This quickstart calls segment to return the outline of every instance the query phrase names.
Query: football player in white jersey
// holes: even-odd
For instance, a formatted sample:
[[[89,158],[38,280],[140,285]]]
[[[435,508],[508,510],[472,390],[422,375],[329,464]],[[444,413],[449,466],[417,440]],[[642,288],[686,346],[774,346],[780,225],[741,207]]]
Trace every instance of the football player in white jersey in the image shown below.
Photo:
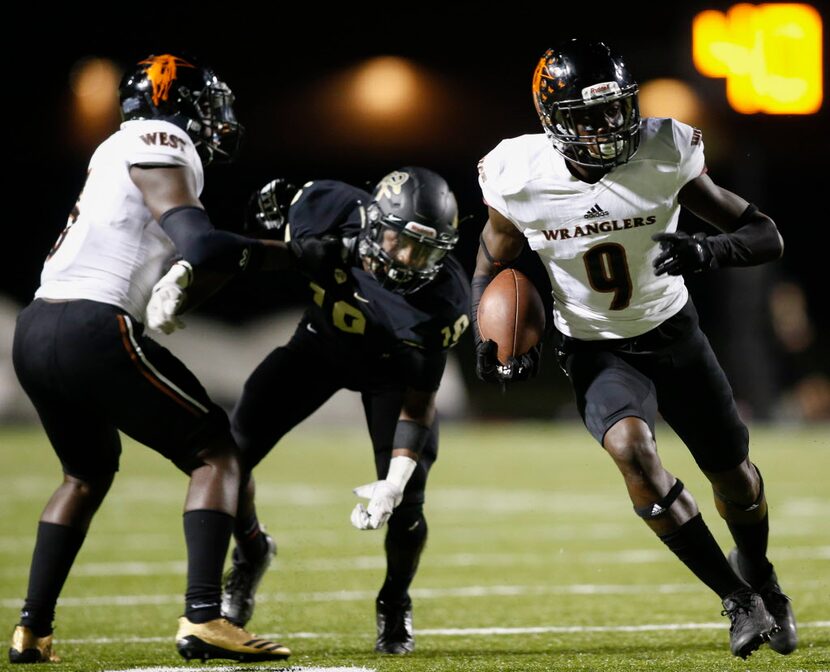
[[[212,402],[195,376],[167,350],[143,334],[146,325],[168,331],[177,325],[176,309],[180,308],[189,284],[204,269],[227,277],[286,254],[285,248],[214,229],[199,200],[205,163],[234,158],[242,129],[234,117],[232,91],[211,70],[183,57],[166,54],[143,59],[121,82],[120,97],[124,124],[98,147],[90,161],[86,183],[64,230],[47,256],[34,300],[19,315],[12,356],[19,381],[33,402],[64,471],[63,481],[49,500],[39,522],[26,599],[8,652],[11,663],[57,661],[51,642],[56,601],[94,515],[110,487],[118,467],[121,449],[119,430],[155,450],[191,476],[183,516],[188,562],[184,615],[180,619],[175,644],[184,658],[225,658],[243,661],[280,660],[291,654],[285,646],[256,637],[220,617],[221,576],[236,513],[240,475],[238,452],[224,411]]]
[[[730,644],[734,655],[747,657],[767,640],[778,653],[789,654],[797,645],[794,615],[767,557],[768,519],[762,476],[748,456],[748,431],[738,416],[731,388],[699,324],[681,274],[726,266],[747,266],[779,259],[784,245],[773,221],[741,197],[715,184],[707,174],[700,131],[671,118],[639,118],[637,85],[622,58],[602,43],[573,39],[545,52],[533,74],[533,96],[545,132],[503,140],[479,162],[479,182],[490,215],[482,233],[472,285],[474,321],[480,296],[496,272],[516,259],[526,242],[547,268],[552,288],[557,355],[572,384],[577,405],[588,430],[613,458],[623,477],[636,513],[705,584],[718,594],[731,621]],[[655,444],[655,421],[659,412],[686,445],[712,485],[718,512],[725,519],[736,545],[727,559],[704,523],[692,494],[662,466]],[[492,381],[520,380],[535,374],[539,363],[539,348],[499,366],[493,341],[483,341],[476,325],[476,368],[480,378]],[[724,232],[718,235],[688,234],[676,230],[681,205]]]

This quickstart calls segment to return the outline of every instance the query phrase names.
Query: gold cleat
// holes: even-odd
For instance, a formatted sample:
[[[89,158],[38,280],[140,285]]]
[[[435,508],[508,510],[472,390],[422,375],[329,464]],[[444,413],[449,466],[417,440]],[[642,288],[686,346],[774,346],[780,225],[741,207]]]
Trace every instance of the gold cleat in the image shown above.
[[[52,634],[42,637],[38,637],[26,626],[17,625],[14,631],[11,646],[9,650],[9,659],[12,664],[27,663],[60,662],[60,658],[52,651]]]
[[[257,636],[231,623],[224,618],[218,618],[204,623],[196,624],[191,622],[185,617],[180,617],[176,640],[176,646],[181,656],[188,660],[194,659],[205,660],[217,658],[234,660],[242,662],[257,662],[287,659],[291,653],[290,649],[282,645]]]

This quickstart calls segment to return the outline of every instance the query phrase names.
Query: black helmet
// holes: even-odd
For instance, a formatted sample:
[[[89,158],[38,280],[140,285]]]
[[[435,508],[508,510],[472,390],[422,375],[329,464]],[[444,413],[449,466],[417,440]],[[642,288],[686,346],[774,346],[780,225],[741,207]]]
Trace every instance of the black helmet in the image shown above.
[[[456,199],[445,180],[436,173],[421,167],[404,167],[385,176],[375,187],[372,202],[366,209],[367,216],[359,237],[359,253],[382,285],[390,290],[404,294],[416,291],[436,277],[446,254],[454,247],[458,239],[458,220]]]
[[[198,65],[193,59],[170,54],[152,55],[138,63],[136,69],[125,74],[119,89],[120,106],[123,120],[166,118],[175,119],[183,126],[193,141],[200,156],[205,164],[215,161],[231,161],[237,153],[244,128],[237,122],[232,108],[234,97],[228,85],[219,80],[212,70]]]
[[[580,165],[609,168],[626,163],[638,149],[640,119],[638,103],[638,86],[620,56],[616,55],[603,43],[572,39],[546,51],[538,63],[533,79],[533,99],[543,126],[555,149],[567,159]]]

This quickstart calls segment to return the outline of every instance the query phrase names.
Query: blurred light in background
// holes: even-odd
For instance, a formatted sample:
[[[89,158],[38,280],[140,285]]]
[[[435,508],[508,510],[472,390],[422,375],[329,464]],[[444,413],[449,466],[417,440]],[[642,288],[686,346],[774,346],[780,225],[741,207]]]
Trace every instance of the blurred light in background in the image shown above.
[[[327,80],[315,85],[312,102],[304,106],[303,119],[306,126],[310,120],[317,129],[316,138],[339,148],[381,155],[391,155],[435,142],[446,122],[446,115],[451,102],[443,84],[423,67],[412,61],[397,56],[381,56],[363,62],[349,69],[333,75]]]
[[[382,56],[371,60],[358,67],[351,76],[352,101],[356,109],[362,113],[380,120],[403,116],[415,106],[421,86],[416,68],[408,61],[400,57]]]
[[[819,110],[823,101],[822,80],[822,20],[817,10],[808,4],[767,4],[753,5],[741,3],[733,6],[725,13],[709,9],[699,14],[693,19],[693,58],[696,68],[703,74],[710,77],[726,78],[726,92],[729,105],[739,113],[749,114],[760,112],[771,114],[812,114]]]
[[[72,94],[71,108],[72,112],[72,123],[71,136],[74,143],[83,149],[91,150],[117,128],[119,122],[118,87],[121,76],[120,69],[110,59],[96,58],[85,58],[75,63],[70,72],[69,83]]]
[[[702,125],[704,107],[698,95],[690,85],[680,80],[667,78],[648,81],[640,86],[639,101],[642,117],[672,117],[690,125],[698,127]]]

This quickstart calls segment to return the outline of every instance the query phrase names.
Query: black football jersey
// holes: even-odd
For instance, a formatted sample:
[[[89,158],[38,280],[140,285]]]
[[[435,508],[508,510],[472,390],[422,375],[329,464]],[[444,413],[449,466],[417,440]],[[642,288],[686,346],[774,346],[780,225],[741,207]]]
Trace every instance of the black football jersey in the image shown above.
[[[424,353],[442,353],[455,345],[469,324],[469,283],[464,271],[456,259],[448,254],[435,280],[410,295],[400,295],[382,287],[372,273],[364,270],[356,251],[348,265],[325,269],[308,281],[314,303],[307,316],[313,330],[326,336],[339,356],[375,359],[392,357],[405,351],[420,351]],[[334,235],[342,239],[354,239],[359,234],[366,216],[365,207],[373,198],[365,191],[339,181],[321,180],[307,183],[296,196],[289,210],[289,237],[294,238]]]

